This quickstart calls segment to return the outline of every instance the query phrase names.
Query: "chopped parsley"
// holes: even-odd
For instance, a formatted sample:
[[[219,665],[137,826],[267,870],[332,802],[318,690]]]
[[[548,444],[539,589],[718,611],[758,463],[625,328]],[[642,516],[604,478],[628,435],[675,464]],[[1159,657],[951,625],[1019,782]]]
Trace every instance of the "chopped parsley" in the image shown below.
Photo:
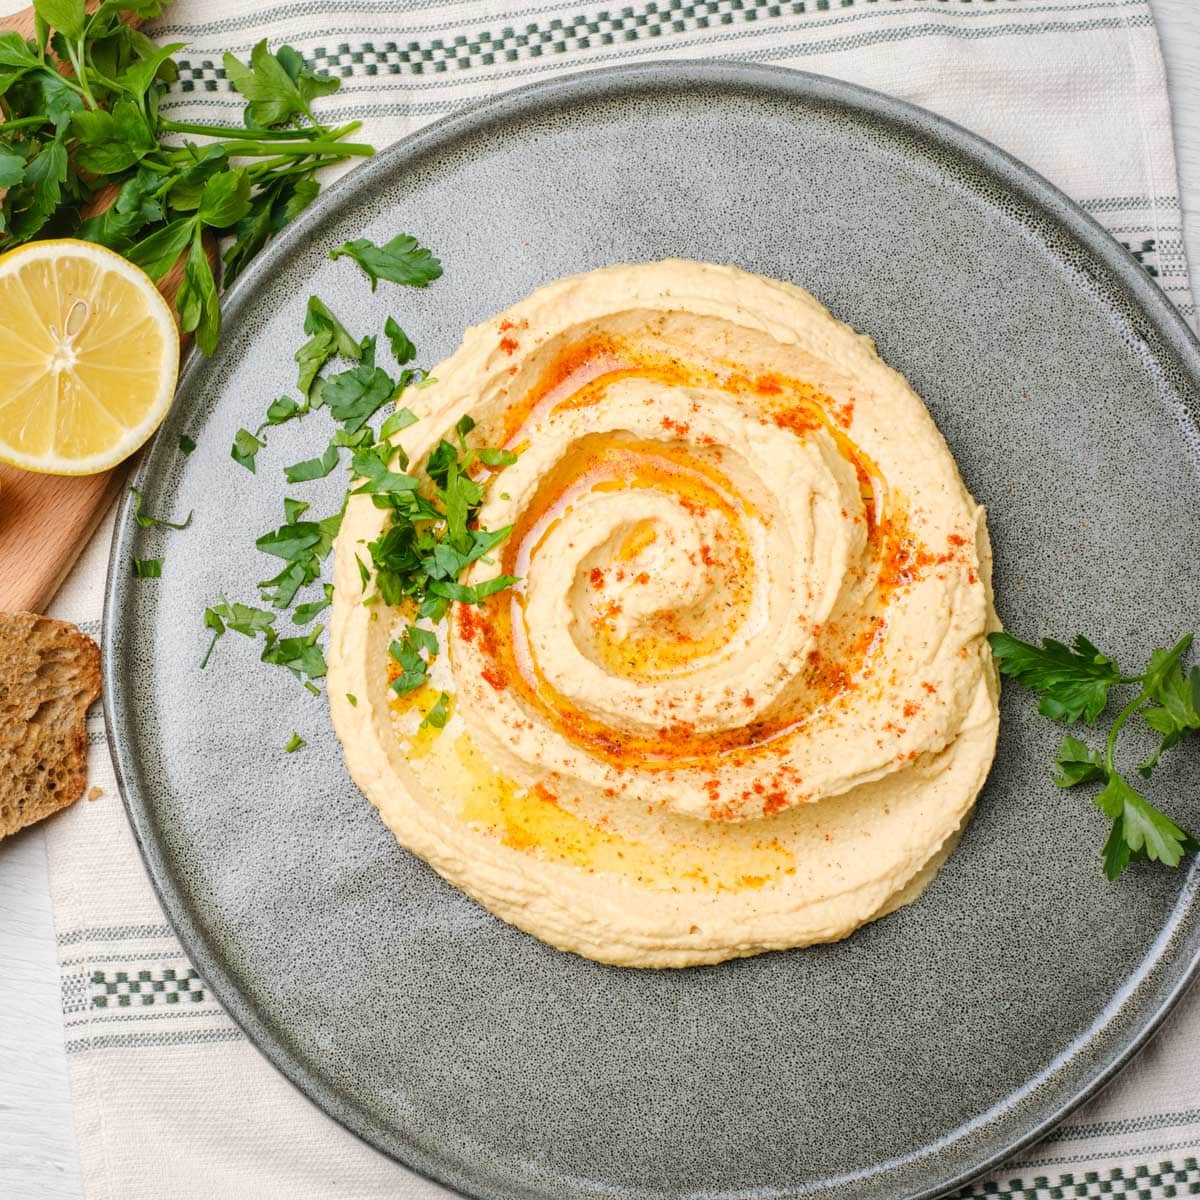
[[[160,578],[162,573],[163,559],[139,559],[134,556],[131,560],[133,576],[137,578]]]
[[[231,449],[231,457],[242,466],[253,473],[257,472],[255,457],[258,451],[266,444],[246,429],[242,428],[236,432]]]
[[[339,463],[339,451],[336,445],[330,444],[320,458],[309,459],[284,468],[284,474],[287,482],[292,483],[309,481],[327,476]]]
[[[411,614],[406,630],[391,643],[390,654],[400,668],[391,688],[401,696],[425,684],[438,647],[437,635],[424,624],[443,620],[452,602],[477,604],[516,582],[506,574],[471,585],[460,582],[462,575],[506,539],[512,527],[488,531],[477,526],[488,474],[514,463],[517,455],[504,449],[467,445],[475,421],[465,415],[436,446],[420,470],[410,471],[408,457],[391,439],[418,420],[400,401],[407,388],[430,382],[424,371],[412,365],[417,349],[394,318],[388,317],[383,331],[397,371],[394,375],[377,361],[378,339],[371,335],[357,340],[322,300],[312,295],[307,302],[304,329],[307,339],[296,352],[298,398],[284,395],[271,401],[256,433],[240,428],[230,454],[254,473],[263,430],[324,409],[337,426],[321,455],[282,468],[289,485],[325,478],[339,465],[341,448],[350,451],[352,483],[346,495],[366,495],[388,514],[383,533],[356,558],[365,604],[381,600]],[[277,573],[257,583],[266,608],[222,602],[205,610],[204,624],[213,634],[201,666],[208,662],[217,641],[228,628],[262,640],[261,660],[290,669],[311,692],[327,670],[318,626],[297,636],[280,636],[275,617],[290,608],[293,624],[306,627],[333,602],[333,585],[325,582],[319,598],[303,599],[302,592],[319,581],[345,510],[313,520],[307,500],[284,498],[284,524],[257,537],[256,548],[280,563]],[[442,274],[438,259],[405,234],[380,247],[364,239],[346,243],[332,254],[353,258],[375,284],[380,278],[422,287]],[[422,727],[443,728],[452,698],[443,692],[423,719]],[[389,405],[393,406],[376,433],[372,421]],[[329,369],[337,358],[347,362],[342,370]]]
[[[134,519],[141,528],[149,528],[157,526],[178,530],[186,529],[192,521],[193,513],[189,512],[184,521],[178,522],[152,516],[143,512],[143,496],[137,488],[131,486],[130,491],[135,500],[133,512]]]
[[[449,716],[451,699],[450,695],[443,691],[425,715],[419,725],[420,729],[432,728],[440,730],[444,728]]]
[[[290,754],[307,745],[306,741],[294,730],[284,747],[285,752]]]

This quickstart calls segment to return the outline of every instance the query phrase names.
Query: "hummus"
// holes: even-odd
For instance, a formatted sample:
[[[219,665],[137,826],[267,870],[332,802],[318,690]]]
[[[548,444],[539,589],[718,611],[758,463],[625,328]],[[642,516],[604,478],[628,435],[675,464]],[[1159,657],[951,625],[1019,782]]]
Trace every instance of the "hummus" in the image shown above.
[[[519,459],[491,477],[478,524],[514,531],[464,582],[510,573],[520,583],[476,606],[455,603],[441,628],[430,686],[398,699],[389,688],[389,643],[408,618],[365,599],[357,561],[389,517],[366,496],[351,497],[337,542],[328,695],[349,770],[400,842],[497,915],[552,944],[601,961],[634,966],[682,966],[833,940],[915,898],[953,848],[988,772],[998,732],[998,682],[985,636],[994,627],[986,523],[921,399],[866,338],[837,320],[804,290],[726,267],[673,261],[600,270],[551,284],[468,334],[417,395],[419,422],[398,437],[416,469],[463,413],[477,422],[470,443],[511,448]],[[451,694],[450,717],[441,731],[419,725],[442,691]]]

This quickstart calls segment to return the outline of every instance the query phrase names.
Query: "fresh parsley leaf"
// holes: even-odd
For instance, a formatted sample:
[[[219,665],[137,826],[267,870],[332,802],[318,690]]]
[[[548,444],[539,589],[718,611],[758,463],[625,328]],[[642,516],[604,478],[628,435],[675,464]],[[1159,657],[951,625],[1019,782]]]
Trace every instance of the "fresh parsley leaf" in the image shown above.
[[[1152,704],[1141,710],[1145,722],[1160,735],[1160,743],[1138,769],[1144,777],[1149,777],[1162,753],[1172,748],[1188,734],[1200,730],[1200,666],[1194,666],[1185,675],[1180,661],[1192,643],[1192,637],[1189,633],[1169,651],[1157,650],[1152,652],[1149,668],[1144,678],[1145,690]]]
[[[307,745],[306,741],[294,730],[284,747],[285,752],[290,754]]]
[[[221,316],[218,294],[211,266],[204,247],[202,227],[197,222],[185,264],[184,275],[176,296],[181,328],[194,334],[198,348],[206,355],[211,355],[215,350],[221,327]]]
[[[34,0],[34,9],[37,15],[47,26],[57,30],[67,38],[76,40],[82,37],[85,25],[85,13],[84,0]]]
[[[175,263],[191,242],[197,227],[195,217],[183,217],[170,222],[140,241],[130,249],[127,256],[134,264],[139,266],[155,281],[159,281]]]
[[[1178,866],[1184,854],[1197,848],[1193,839],[1137,792],[1118,774],[1112,772],[1105,787],[1095,798],[1096,805],[1114,822],[1104,853],[1105,873],[1110,880],[1116,880],[1132,859],[1142,856],[1171,867]]]
[[[270,602],[275,608],[282,609],[291,605],[300,589],[317,578],[320,571],[319,563],[314,552],[288,562],[276,576],[259,582],[258,586],[262,589],[262,598]]]
[[[307,502],[289,498],[284,498],[285,524],[292,525],[298,521],[302,515],[311,505]]]
[[[20,34],[12,30],[0,31],[0,67],[28,70],[40,69],[42,65],[40,57]]]
[[[389,316],[384,327],[384,333],[388,337],[393,355],[399,365],[403,366],[414,358],[416,354],[416,348],[395,320]]]
[[[63,193],[63,185],[68,175],[68,153],[60,136],[42,145],[38,153],[27,163],[22,183],[9,194],[13,208],[12,233],[17,241],[27,240],[39,232],[59,206]]]
[[[280,425],[304,413],[306,409],[291,396],[282,396],[271,402],[267,410],[265,418],[255,434],[270,426]]]
[[[1072,648],[1052,639],[1044,639],[1041,647],[1021,641],[1004,632],[996,632],[989,635],[992,650],[1002,672],[1042,695],[1039,713],[1054,720],[1097,720],[1106,707],[1109,689],[1123,681],[1116,662],[1103,654],[1082,635],[1077,636]]]
[[[379,436],[380,441],[388,441],[397,433],[413,425],[418,421],[418,417],[408,408],[403,407],[397,409],[385,419],[380,429]]]
[[[163,559],[140,559],[132,557],[132,574],[138,578],[161,578]]]
[[[299,605],[294,609],[292,617],[294,623],[298,625],[304,625],[313,619],[323,610],[331,605],[333,597],[333,585],[326,583],[324,587],[324,594],[323,599]]]
[[[212,175],[205,183],[200,198],[197,216],[205,225],[220,229],[224,229],[234,225],[248,213],[251,205],[251,180],[247,168],[234,168]]]
[[[366,423],[375,412],[390,400],[395,389],[395,383],[385,371],[372,365],[361,363],[354,368],[333,376],[326,381],[322,394],[324,402],[335,419],[343,422],[348,431],[353,432]]]
[[[329,554],[340,527],[345,511],[345,499],[343,499],[343,508],[336,513],[321,519],[317,522],[321,537],[315,549],[319,557],[324,558]]]
[[[501,575],[474,585],[464,585],[456,582],[436,581],[430,583],[428,591],[435,595],[449,600],[472,605],[476,605],[489,596],[507,589],[517,582],[517,577]]]
[[[135,499],[133,514],[135,520],[140,527],[145,528],[160,526],[178,530],[187,528],[192,521],[193,513],[189,512],[184,521],[176,522],[152,516],[143,512],[143,497],[140,491],[135,487],[131,487],[130,490]]]
[[[431,658],[438,653],[438,641],[435,633],[415,625],[410,625],[406,634],[407,639],[417,650],[425,652]]]
[[[415,493],[419,485],[418,478],[408,474],[393,472],[388,465],[391,453],[388,447],[371,446],[355,453],[352,462],[354,472],[361,482],[357,488],[353,489],[353,494],[393,495]]]
[[[205,628],[213,630],[213,636],[199,665],[202,670],[206,668],[216,644],[226,631],[226,626],[221,615],[215,607],[209,607],[204,610],[203,619]]]
[[[399,234],[381,247],[363,238],[347,242],[330,252],[330,257],[336,260],[344,255],[352,258],[368,276],[373,290],[380,278],[401,284],[422,287],[441,276],[442,268],[440,261],[427,249],[423,247],[411,235]]]
[[[358,700],[355,694],[347,692],[345,694],[346,700],[350,703],[352,707],[357,707]]]
[[[286,667],[299,679],[306,677],[313,679],[323,677],[328,671],[322,648],[317,642],[323,627],[319,626],[305,636],[278,638],[265,644],[261,657],[262,661]]]
[[[265,444],[244,428],[237,431],[231,450],[231,457],[252,473],[256,472],[255,455],[263,448]]]
[[[1056,759],[1058,770],[1054,778],[1057,785],[1063,788],[1070,788],[1088,782],[1105,779],[1107,774],[1101,753],[1092,749],[1079,739],[1071,735],[1067,735],[1060,746]]]
[[[336,352],[342,356],[357,361],[361,356],[361,346],[350,334],[324,303],[317,296],[310,296],[307,307],[303,331],[310,335],[326,332],[332,335]]]
[[[24,176],[25,166],[25,158],[23,154],[17,153],[0,144],[0,188],[7,189],[19,185]]]
[[[318,374],[335,352],[335,337],[332,330],[322,329],[317,332],[297,350],[294,357],[298,367],[297,388],[306,399]]]
[[[223,601],[218,605],[206,610],[206,625],[208,612],[215,613],[222,619],[227,627],[250,638],[254,638],[260,633],[272,631],[276,614],[270,611],[236,602],[231,605]]]
[[[285,477],[289,483],[303,482],[325,477],[337,466],[339,459],[338,446],[330,444],[321,457],[306,460],[284,468]]]
[[[365,425],[352,433],[344,429],[335,430],[331,443],[334,447],[346,447],[358,450],[370,447],[374,444],[374,431],[369,425]]]
[[[429,728],[444,729],[450,714],[450,704],[451,698],[449,694],[443,691],[421,720],[419,727],[421,729]]]
[[[481,463],[491,468],[500,468],[512,465],[517,461],[517,454],[511,451],[486,447],[478,449],[475,453]]]
[[[111,110],[83,110],[72,113],[70,129],[76,141],[75,162],[83,170],[96,175],[116,175],[135,165],[158,148],[158,142],[150,128],[139,104],[127,98],[117,101]]]
[[[314,548],[321,539],[321,531],[317,523],[310,521],[297,521],[293,523],[286,523],[278,528],[257,538],[255,544],[259,550],[288,561],[295,559],[300,552]]]
[[[283,47],[275,54],[271,53],[264,38],[252,48],[249,65],[244,64],[231,53],[226,53],[223,58],[226,75],[235,88],[248,102],[245,112],[245,125],[267,127],[279,125],[299,115],[307,115],[312,119],[307,100],[318,94],[337,89],[340,81],[316,76],[307,70],[298,54],[289,47]],[[302,93],[298,69],[295,65],[298,60],[308,78]],[[295,79],[288,69],[290,64],[298,72]]]
[[[423,685],[428,677],[428,660],[421,655],[423,650],[431,659],[438,650],[436,635],[415,625],[409,625],[402,637],[391,642],[389,648],[390,657],[401,667],[400,673],[392,681],[390,686],[397,695],[405,695]]]
[[[183,156],[176,173],[170,177],[166,192],[166,199],[173,210],[185,213],[196,213],[200,206],[208,181],[229,168],[229,154],[221,144],[213,144],[200,148],[187,143],[181,152]]]
[[[185,43],[171,43],[160,46],[156,46],[143,57],[138,59],[116,77],[116,83],[140,104],[153,83],[158,79],[176,78],[178,73],[171,58],[178,51],[185,48]]]
[[[311,70],[301,55],[289,45],[283,45],[277,52],[277,58],[295,84],[302,100],[307,102],[317,97],[327,95],[337,91],[341,82],[338,78]]]

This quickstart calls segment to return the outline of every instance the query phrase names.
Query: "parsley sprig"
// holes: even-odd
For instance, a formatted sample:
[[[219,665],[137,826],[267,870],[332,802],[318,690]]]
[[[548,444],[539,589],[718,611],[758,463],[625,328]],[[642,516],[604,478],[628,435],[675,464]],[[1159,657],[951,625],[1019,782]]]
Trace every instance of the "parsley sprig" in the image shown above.
[[[1121,771],[1116,762],[1116,745],[1122,729],[1137,715],[1159,736],[1158,746],[1136,769],[1142,779],[1149,779],[1162,754],[1200,729],[1200,665],[1186,673],[1181,663],[1194,637],[1189,632],[1169,650],[1155,649],[1145,670],[1136,676],[1123,673],[1118,664],[1080,634],[1071,646],[1046,638],[1040,647],[998,631],[988,636],[1001,671],[1040,695],[1039,713],[1057,721],[1083,721],[1093,725],[1107,709],[1113,689],[1132,687],[1137,689],[1112,722],[1102,749],[1093,748],[1076,736],[1066,734],[1057,752],[1055,782],[1064,789],[1095,782],[1104,784],[1093,800],[1113,824],[1102,854],[1106,877],[1115,881],[1132,861],[1142,857],[1175,868],[1185,855],[1200,849],[1196,840],[1150,802]]]
[[[82,0],[35,0],[36,36],[28,41],[15,32],[0,32],[0,253],[37,237],[75,236],[102,244],[131,259],[158,281],[183,255],[184,275],[176,299],[181,324],[206,354],[213,351],[220,332],[219,290],[204,245],[210,233],[226,239],[224,282],[231,283],[273,234],[297,216],[320,191],[315,172],[328,164],[373,153],[372,147],[345,141],[360,123],[331,128],[316,118],[311,102],[338,89],[340,80],[312,71],[298,52],[286,45],[272,53],[264,40],[253,47],[248,64],[224,55],[225,76],[246,101],[243,127],[175,122],[162,114],[159,104],[178,71],[172,57],[184,44],[160,45],[121,19],[124,12],[145,20],[160,15],[167,0],[105,0],[89,15]],[[116,199],[106,210],[88,215],[99,192],[115,187]]]

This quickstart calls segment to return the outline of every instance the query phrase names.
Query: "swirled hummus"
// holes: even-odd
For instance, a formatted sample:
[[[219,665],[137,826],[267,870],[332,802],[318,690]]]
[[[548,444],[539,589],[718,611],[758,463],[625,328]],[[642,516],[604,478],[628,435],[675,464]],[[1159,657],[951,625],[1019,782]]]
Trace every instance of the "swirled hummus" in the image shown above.
[[[954,846],[989,770],[998,731],[998,684],[985,636],[994,626],[985,520],[921,399],[865,337],[838,321],[804,290],[727,267],[673,261],[600,270],[553,283],[468,334],[420,395],[419,422],[398,436],[416,469],[463,413],[476,420],[471,442],[516,451],[517,461],[489,478],[479,526],[514,531],[464,578],[468,585],[505,572],[520,582],[478,605],[454,604],[441,628],[429,686],[399,699],[389,688],[389,642],[408,617],[365,598],[357,560],[389,518],[364,495],[351,498],[337,542],[329,682],[330,704],[349,770],[400,842],[497,915],[552,944],[601,961],[636,966],[682,966],[833,940],[915,898]],[[452,697],[442,730],[420,722],[443,690]]]

